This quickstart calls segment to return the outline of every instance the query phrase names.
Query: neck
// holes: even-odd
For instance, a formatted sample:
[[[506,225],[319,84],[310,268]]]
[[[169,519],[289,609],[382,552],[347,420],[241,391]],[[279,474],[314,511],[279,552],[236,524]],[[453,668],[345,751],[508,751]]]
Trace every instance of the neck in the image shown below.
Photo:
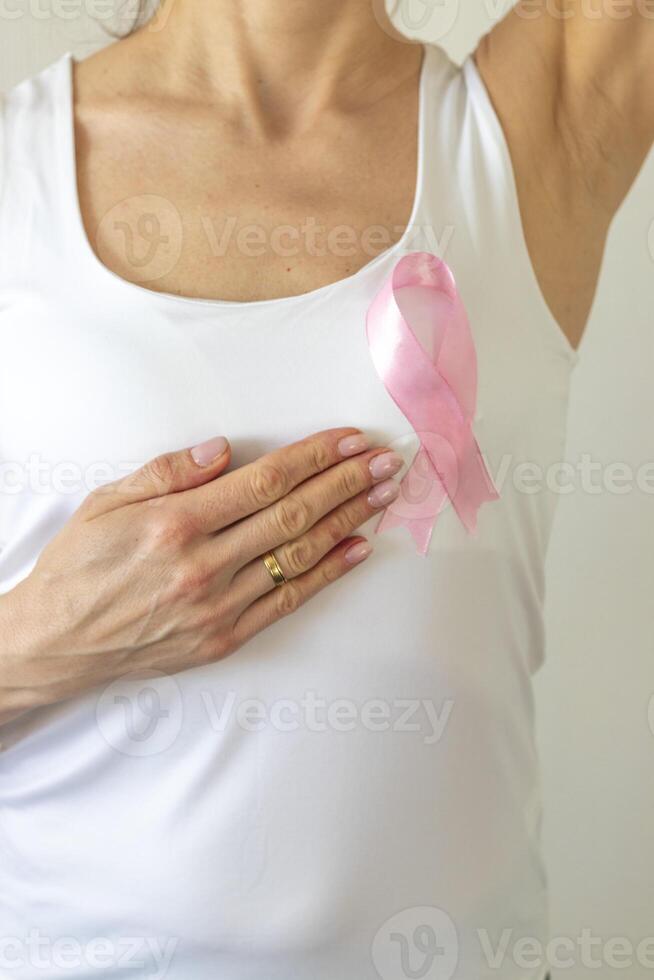
[[[417,46],[406,42],[395,32],[386,14],[383,0],[246,0],[166,0],[152,22],[140,31],[142,40],[147,32],[154,56],[165,63],[165,75],[179,88],[182,83],[189,92],[194,88],[208,100],[212,93],[239,103],[257,103],[268,111],[283,114],[302,106],[305,111],[318,112],[328,103],[352,106],[372,103],[416,73],[420,60]]]

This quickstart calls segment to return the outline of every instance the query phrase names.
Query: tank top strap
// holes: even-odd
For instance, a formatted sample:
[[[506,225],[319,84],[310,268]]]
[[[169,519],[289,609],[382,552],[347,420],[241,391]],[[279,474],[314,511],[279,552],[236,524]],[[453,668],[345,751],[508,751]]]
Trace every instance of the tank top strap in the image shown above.
[[[515,348],[516,339],[527,339],[533,350],[546,350],[573,365],[579,359],[555,320],[539,287],[525,240],[512,161],[503,129],[472,55],[459,67],[438,47],[427,44],[421,167],[424,175],[421,199],[412,246],[432,252],[449,263],[470,304],[483,294],[484,300],[479,322],[483,322],[489,309],[505,310],[507,315],[494,326],[496,340],[506,344],[507,353]],[[511,307],[530,310],[529,318],[508,315]]]
[[[70,93],[71,85],[72,55],[67,53],[53,64],[9,91],[2,99],[2,112],[0,121],[0,275],[17,283],[35,267],[34,263],[43,262],[47,269],[55,257],[67,252],[67,228],[69,221],[71,184],[74,174],[69,152],[72,122]],[[47,229],[47,234],[33,234],[38,229]]]
[[[424,249],[439,254],[437,237],[434,233],[436,215],[434,207],[433,185],[438,166],[439,146],[441,139],[438,130],[443,93],[447,92],[459,70],[443,49],[431,44],[425,44],[421,84],[419,131],[419,154],[415,208],[410,220],[410,232],[405,243],[407,251]]]

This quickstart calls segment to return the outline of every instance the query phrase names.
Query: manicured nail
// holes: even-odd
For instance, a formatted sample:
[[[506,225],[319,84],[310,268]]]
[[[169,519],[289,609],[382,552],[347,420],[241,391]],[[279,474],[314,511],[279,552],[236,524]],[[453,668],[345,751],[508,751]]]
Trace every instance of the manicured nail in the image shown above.
[[[198,466],[207,466],[224,454],[227,448],[228,444],[227,440],[222,437],[216,437],[197,446],[191,450],[191,455]]]
[[[370,461],[369,468],[373,478],[378,479],[392,476],[400,470],[403,464],[403,459],[397,452],[386,452],[376,456]]]
[[[338,444],[338,450],[343,457],[349,457],[360,453],[370,448],[370,441],[363,433],[343,437]]]
[[[392,502],[398,496],[400,489],[400,485],[394,479],[389,479],[379,484],[372,489],[368,496],[368,501],[371,506],[376,508],[383,507]]]
[[[359,541],[346,550],[344,557],[347,563],[353,565],[357,564],[363,561],[372,553],[373,549],[368,541]]]

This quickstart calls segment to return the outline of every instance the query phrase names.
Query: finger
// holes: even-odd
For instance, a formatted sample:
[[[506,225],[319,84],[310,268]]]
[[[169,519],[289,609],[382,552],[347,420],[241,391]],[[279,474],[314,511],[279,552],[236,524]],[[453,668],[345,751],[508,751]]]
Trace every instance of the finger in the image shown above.
[[[152,459],[141,468],[118,481],[102,486],[89,495],[83,506],[85,518],[95,517],[124,505],[161,497],[200,486],[213,480],[228,467],[230,459],[230,445],[223,436],[213,438],[193,448],[162,454]]]
[[[381,491],[381,497],[371,499],[369,493],[365,492],[342,505],[324,517],[306,534],[275,549],[274,553],[286,579],[291,580],[305,573],[316,565],[337,545],[346,539],[396,497],[399,491],[399,484],[392,479],[376,486],[375,491]],[[260,554],[240,571],[232,579],[231,592],[235,609],[245,608],[259,597],[277,587]]]
[[[369,489],[377,478],[378,467],[386,462],[386,472],[397,472],[404,462],[399,454],[379,449],[340,463],[326,472],[306,481],[272,506],[225,530],[220,536],[221,552],[227,562],[239,569],[257,556],[302,537],[323,517],[348,500]],[[391,501],[381,501],[380,506]]]
[[[270,453],[225,475],[215,486],[210,484],[188,492],[181,501],[198,530],[207,534],[218,531],[275,503],[305,480],[370,447],[369,440],[359,430],[352,428],[339,428],[322,431]]]
[[[363,561],[372,553],[372,547],[366,539],[360,536],[353,539],[348,539],[339,545],[323,558],[318,564],[302,575],[274,589],[248,606],[236,621],[232,634],[235,649],[271,624],[296,611],[310,599],[334,582],[341,578]]]

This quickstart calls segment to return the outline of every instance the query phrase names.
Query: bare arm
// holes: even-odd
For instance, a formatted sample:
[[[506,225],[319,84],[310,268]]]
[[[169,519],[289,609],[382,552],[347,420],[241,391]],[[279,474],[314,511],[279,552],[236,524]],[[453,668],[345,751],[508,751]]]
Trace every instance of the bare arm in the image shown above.
[[[526,240],[543,293],[561,327],[575,346],[581,337],[595,291],[606,237],[612,219],[634,180],[654,140],[654,2],[650,0],[521,0],[510,14],[482,40],[475,57],[507,137],[515,173]]]

